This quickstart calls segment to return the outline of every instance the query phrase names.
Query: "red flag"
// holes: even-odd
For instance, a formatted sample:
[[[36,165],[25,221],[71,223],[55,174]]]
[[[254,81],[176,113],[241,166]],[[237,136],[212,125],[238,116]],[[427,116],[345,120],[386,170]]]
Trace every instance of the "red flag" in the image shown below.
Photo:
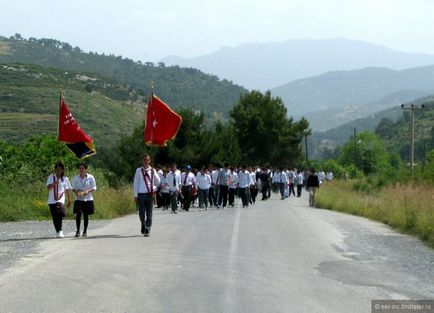
[[[96,153],[96,151],[92,139],[81,129],[70,112],[62,96],[60,102],[59,122],[58,129],[58,140],[61,142],[65,142],[70,150],[80,159],[92,155]]]
[[[169,140],[174,139],[180,127],[182,121],[182,117],[170,109],[169,106],[153,94],[148,103],[146,128],[144,138],[146,144],[150,146],[166,146],[166,142]]]

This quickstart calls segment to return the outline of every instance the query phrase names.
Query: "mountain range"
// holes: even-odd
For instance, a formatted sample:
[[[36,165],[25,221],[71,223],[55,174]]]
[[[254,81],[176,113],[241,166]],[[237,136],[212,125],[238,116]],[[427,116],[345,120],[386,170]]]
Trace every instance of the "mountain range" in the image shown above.
[[[308,142],[308,149],[311,157],[319,159],[329,157],[328,154],[336,148],[345,144],[353,135],[355,129],[358,132],[367,130],[375,132],[385,119],[389,123],[383,123],[382,129],[378,133],[382,138],[390,150],[400,153],[402,158],[408,158],[408,148],[410,136],[410,114],[400,106],[394,106],[362,118],[355,119],[351,121],[323,132],[319,131],[314,131]],[[416,142],[420,143],[431,136],[432,146],[434,149],[434,94],[415,99],[410,102],[404,104],[407,108],[412,104],[419,108],[423,105],[424,109],[415,110],[415,138]]]
[[[323,74],[330,71],[339,71],[359,69],[367,67],[383,67],[398,70],[434,64],[434,55],[418,53],[399,52],[383,46],[361,41],[339,38],[333,39],[293,39],[282,42],[258,43],[247,43],[232,47],[224,47],[210,54],[189,58],[184,58],[172,55],[161,59],[167,65],[177,65],[199,69],[206,73],[210,73],[219,77],[230,80],[249,89],[266,90],[286,84],[295,80]]]
[[[403,70],[393,70],[385,68],[367,68],[349,71],[339,71],[329,72],[318,76],[297,80],[286,85],[271,89],[272,95],[281,97],[289,112],[296,118],[304,116],[308,119],[313,129],[318,130],[326,130],[355,119],[365,117],[390,107],[434,93],[434,65]]]

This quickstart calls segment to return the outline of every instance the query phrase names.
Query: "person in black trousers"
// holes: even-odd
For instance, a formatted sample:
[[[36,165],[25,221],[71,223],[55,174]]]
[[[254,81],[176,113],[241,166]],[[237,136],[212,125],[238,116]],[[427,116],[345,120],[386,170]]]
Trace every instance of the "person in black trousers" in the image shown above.
[[[312,208],[315,204],[315,195],[316,191],[319,187],[320,186],[318,177],[316,174],[315,170],[312,168],[309,173],[309,175],[307,179],[307,186],[309,193],[309,204]]]
[[[269,186],[270,176],[268,172],[267,174],[266,168],[262,168],[262,172],[260,174],[259,178],[261,181],[262,200],[267,200],[269,191],[270,185]]]

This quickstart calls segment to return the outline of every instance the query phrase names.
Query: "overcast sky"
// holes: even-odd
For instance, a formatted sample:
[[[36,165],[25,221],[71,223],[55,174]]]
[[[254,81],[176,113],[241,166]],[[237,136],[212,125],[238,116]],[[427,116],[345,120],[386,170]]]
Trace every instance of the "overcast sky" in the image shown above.
[[[86,51],[119,55],[136,60],[149,61],[157,61],[166,56],[173,54],[186,57],[191,57],[210,53],[224,46],[234,46],[248,42],[259,42],[282,41],[297,38],[331,38],[340,37],[366,41],[383,45],[396,50],[427,53],[434,54],[434,1],[428,0],[230,0],[91,0],[56,1],[51,0],[0,0],[1,15],[0,22],[0,35],[9,36],[19,33],[24,37],[51,38],[66,42],[79,47]]]

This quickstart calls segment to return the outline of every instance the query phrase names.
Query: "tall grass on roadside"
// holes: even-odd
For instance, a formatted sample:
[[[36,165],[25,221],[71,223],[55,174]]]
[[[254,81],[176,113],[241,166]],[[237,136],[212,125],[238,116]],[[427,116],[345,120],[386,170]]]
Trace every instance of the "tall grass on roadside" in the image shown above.
[[[0,222],[28,220],[44,220],[51,219],[51,217],[47,202],[48,192],[45,186],[45,179],[44,181],[30,182],[25,184],[17,182],[18,183],[11,182],[5,183],[0,180]],[[131,185],[127,184],[122,185],[116,188],[110,187],[109,183],[105,177],[104,172],[95,168],[92,174],[95,176],[97,184],[97,190],[94,194],[95,208],[95,213],[91,219],[108,219],[121,216],[135,212],[135,207]],[[72,205],[67,211],[67,218],[73,218]],[[67,174],[71,181],[76,172],[71,172]]]
[[[400,184],[392,185],[381,188],[377,190],[364,191],[360,191],[360,185],[365,183],[360,180],[355,180],[351,181],[340,181],[328,182],[322,185],[317,194],[316,205],[322,208],[363,216],[389,225],[405,233],[416,235],[432,247],[434,247],[434,187],[428,185]]]

